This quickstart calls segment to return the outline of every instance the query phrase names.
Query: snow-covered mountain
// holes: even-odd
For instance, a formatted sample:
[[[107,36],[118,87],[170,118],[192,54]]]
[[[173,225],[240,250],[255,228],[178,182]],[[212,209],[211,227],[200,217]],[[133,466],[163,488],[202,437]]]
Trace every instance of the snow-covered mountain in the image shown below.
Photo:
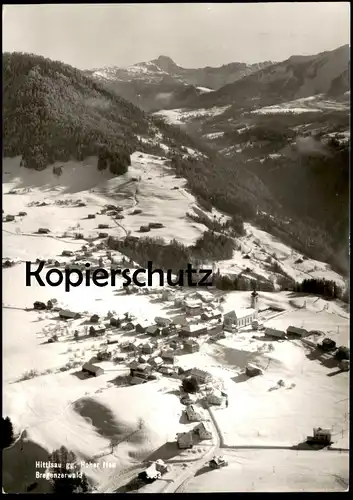
[[[218,67],[209,67],[193,69],[191,68],[184,68],[176,64],[171,58],[162,55],[152,61],[136,63],[125,68],[117,67],[109,67],[91,70],[92,76],[109,80],[124,81],[142,80],[146,83],[160,83],[166,80],[175,81],[176,84],[193,85],[197,87],[202,87],[213,90],[238,80],[268,66],[272,62],[266,62],[253,64],[239,63],[232,63]]]
[[[102,81],[117,93],[145,110],[160,109],[165,105],[173,106],[191,102],[199,96],[220,88],[225,85],[232,83],[259,70],[268,66],[272,62],[265,62],[253,64],[239,63],[235,62],[219,67],[208,67],[195,69],[182,67],[176,64],[170,57],[160,56],[158,58],[147,62],[142,62],[123,68],[114,66],[90,70],[85,73],[96,79]]]

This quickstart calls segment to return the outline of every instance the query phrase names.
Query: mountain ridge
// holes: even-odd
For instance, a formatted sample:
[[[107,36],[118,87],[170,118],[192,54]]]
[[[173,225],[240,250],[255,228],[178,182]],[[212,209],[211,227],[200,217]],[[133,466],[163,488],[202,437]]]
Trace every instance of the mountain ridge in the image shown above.
[[[182,96],[186,87],[197,96],[207,91],[212,91],[220,88],[226,84],[234,82],[253,72],[272,64],[268,61],[252,64],[233,62],[218,67],[192,68],[184,68],[176,64],[170,57],[162,55],[150,61],[137,63],[124,68],[115,66],[88,70],[84,73],[94,78],[101,81],[113,91],[147,111],[159,109],[165,105],[166,100],[173,101],[173,105],[184,102]]]

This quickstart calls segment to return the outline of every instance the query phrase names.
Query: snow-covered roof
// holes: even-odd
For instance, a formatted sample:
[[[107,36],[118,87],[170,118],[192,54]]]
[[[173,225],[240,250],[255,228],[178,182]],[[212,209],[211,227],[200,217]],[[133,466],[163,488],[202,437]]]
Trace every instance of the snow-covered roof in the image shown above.
[[[186,331],[191,332],[199,331],[200,330],[207,329],[207,328],[204,324],[200,324],[201,323],[197,324],[190,324],[186,325],[183,329]]]

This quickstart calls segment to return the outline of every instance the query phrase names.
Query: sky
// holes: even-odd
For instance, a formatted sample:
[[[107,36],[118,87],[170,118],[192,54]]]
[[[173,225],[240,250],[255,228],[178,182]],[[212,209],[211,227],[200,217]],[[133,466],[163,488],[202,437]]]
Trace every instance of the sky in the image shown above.
[[[276,61],[284,60],[293,55],[309,55],[337,48],[350,42],[350,2],[316,2],[308,3],[290,2],[286,3],[223,3],[105,4],[75,4],[3,5],[3,51],[17,51],[34,53],[70,64],[81,69],[99,68],[107,66],[123,66],[154,59],[161,55],[170,56],[179,66],[188,67],[218,66],[232,62],[254,63],[267,60]]]

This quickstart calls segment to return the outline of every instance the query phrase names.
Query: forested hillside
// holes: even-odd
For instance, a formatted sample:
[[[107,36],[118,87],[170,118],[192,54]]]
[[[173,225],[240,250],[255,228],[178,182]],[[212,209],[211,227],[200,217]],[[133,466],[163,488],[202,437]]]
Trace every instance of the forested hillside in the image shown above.
[[[109,154],[113,158],[118,169],[128,163],[128,154],[133,151],[137,141],[134,133],[145,133],[149,124],[141,111],[122,99],[110,94],[96,82],[86,77],[78,70],[67,65],[38,56],[18,53],[7,54],[3,55],[4,113],[4,156],[22,155],[24,166],[41,170],[54,161],[66,161],[72,158],[80,160],[91,155]]]
[[[200,135],[192,137],[176,126],[169,125],[159,118],[147,115],[132,104],[117,96],[99,83],[73,67],[35,55],[18,53],[3,55],[4,93],[3,155],[9,157],[22,156],[22,166],[40,170],[56,161],[81,160],[89,156],[98,156],[97,169],[108,168],[117,175],[125,173],[130,163],[130,154],[136,150],[168,158],[177,176],[186,178],[189,188],[206,209],[213,207],[244,220],[255,221],[262,227],[310,257],[332,263],[340,270],[347,271],[347,256],[342,249],[346,248],[348,216],[345,211],[348,201],[348,145],[342,146],[333,140],[327,147],[327,155],[317,155],[312,153],[263,159],[272,152],[288,147],[298,133],[293,127],[283,126],[275,127],[276,121],[263,118],[262,123],[256,118],[242,117],[242,121],[251,120],[240,134],[236,121],[228,122],[218,149],[241,146],[243,151],[234,155],[221,154],[204,142]],[[222,122],[216,124],[221,128]]]

